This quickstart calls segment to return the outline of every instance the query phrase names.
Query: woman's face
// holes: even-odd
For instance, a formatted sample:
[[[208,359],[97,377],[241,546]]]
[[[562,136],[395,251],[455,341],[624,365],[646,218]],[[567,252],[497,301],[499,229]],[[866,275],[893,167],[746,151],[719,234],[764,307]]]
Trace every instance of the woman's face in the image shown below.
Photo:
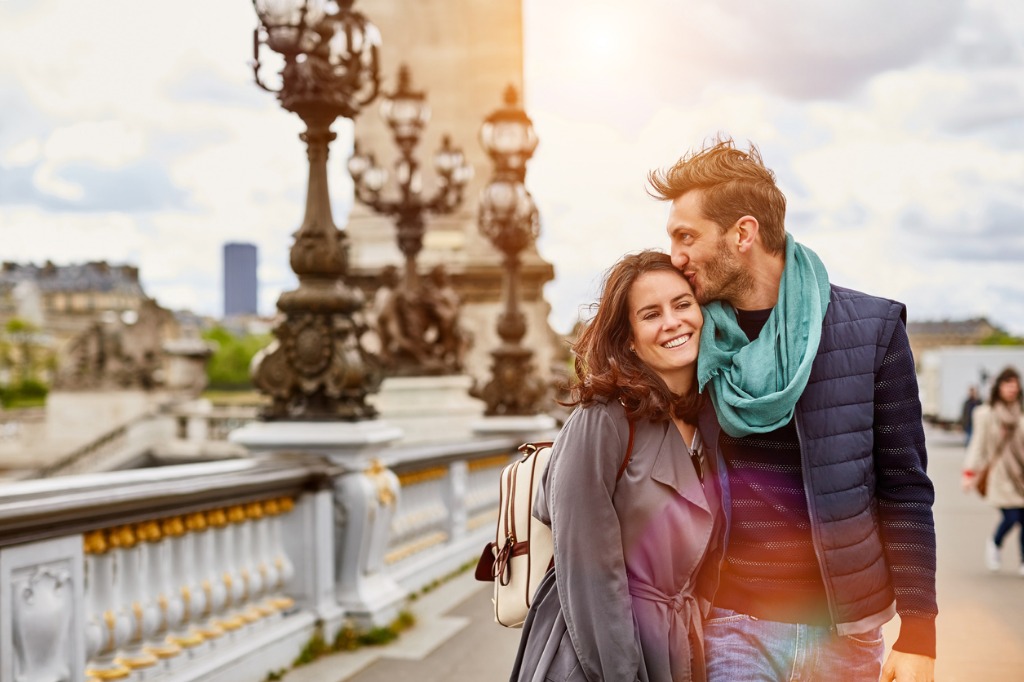
[[[1006,379],[999,384],[998,393],[1001,401],[1007,403],[1017,402],[1020,394],[1020,384],[1017,378],[1011,377]]]
[[[690,285],[680,273],[667,270],[655,270],[641,275],[633,284],[628,295],[629,315],[632,334],[631,347],[639,358],[664,380],[672,392],[680,394],[690,391],[695,373],[703,317]]]

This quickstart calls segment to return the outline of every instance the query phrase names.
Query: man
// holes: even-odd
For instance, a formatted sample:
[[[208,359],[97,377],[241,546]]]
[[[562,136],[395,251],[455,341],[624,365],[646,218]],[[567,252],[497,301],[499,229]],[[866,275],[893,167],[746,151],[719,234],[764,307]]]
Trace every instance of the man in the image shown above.
[[[969,444],[973,431],[973,413],[975,408],[982,404],[982,402],[978,395],[976,387],[972,385],[968,390],[968,395],[962,407],[961,425],[965,434],[965,444]]]
[[[697,372],[700,388],[711,396],[722,430],[718,440],[728,465],[731,496],[728,545],[705,629],[709,681],[824,679],[933,682],[935,649],[935,537],[932,510],[934,489],[927,475],[921,408],[902,304],[831,285],[821,260],[785,232],[785,199],[755,146],[744,152],[726,138],[686,156],[669,169],[649,174],[652,195],[672,203],[667,227],[673,263],[686,275],[706,313]],[[881,626],[899,612],[901,632],[884,666]]]

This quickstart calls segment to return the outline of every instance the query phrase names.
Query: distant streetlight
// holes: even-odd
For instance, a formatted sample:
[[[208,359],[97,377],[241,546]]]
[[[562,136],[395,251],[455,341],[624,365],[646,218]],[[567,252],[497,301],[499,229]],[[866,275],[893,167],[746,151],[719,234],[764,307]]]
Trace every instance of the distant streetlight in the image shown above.
[[[349,239],[333,223],[327,179],[328,146],[337,135],[329,129],[338,116],[353,119],[379,92],[378,57],[379,31],[365,16],[352,10],[353,0],[253,0],[260,23],[254,33],[254,76],[259,87],[275,93],[282,107],[298,115],[307,126],[300,137],[308,146],[309,172],[305,217],[295,234],[289,261],[300,282],[297,290],[282,293],[276,306],[286,317],[273,328],[276,339],[253,360],[253,383],[273,400],[262,416],[271,419],[338,419],[359,420],[376,416],[376,410],[366,403],[366,395],[379,387],[381,376],[375,359],[359,343],[364,328],[357,314],[365,305],[361,292],[347,285]],[[260,75],[260,55],[263,44],[284,57],[280,89],[267,87]]]
[[[504,256],[505,275],[504,280],[505,309],[498,319],[497,330],[502,342],[492,353],[492,379],[483,387],[475,386],[471,393],[486,402],[486,416],[514,416],[539,414],[541,399],[546,395],[546,387],[536,375],[532,360],[533,352],[520,344],[526,333],[526,320],[519,308],[520,253],[534,243],[540,232],[539,212],[525,184],[526,164],[539,143],[531,121],[518,103],[518,93],[512,85],[505,92],[505,106],[488,116],[480,130],[480,142],[494,163],[494,173],[490,182],[482,191],[479,209],[479,227]]]
[[[401,344],[381,350],[387,365],[392,372],[405,375],[451,373],[461,370],[461,359],[457,353],[446,353],[443,347],[446,340],[443,333],[429,335],[431,303],[419,279],[416,261],[423,245],[426,216],[450,214],[461,205],[465,186],[472,177],[472,169],[461,150],[453,146],[446,134],[433,160],[440,184],[432,196],[424,196],[420,167],[413,153],[430,118],[425,92],[413,90],[408,66],[402,65],[399,70],[397,88],[390,94],[386,94],[381,104],[381,114],[390,128],[401,155],[395,164],[395,177],[399,191],[396,199],[383,198],[381,194],[387,181],[387,171],[377,165],[374,154],[364,154],[357,143],[347,166],[354,182],[356,199],[378,213],[395,219],[398,246],[405,258],[404,278],[400,291],[395,292],[394,304],[400,308],[393,316],[401,322]]]

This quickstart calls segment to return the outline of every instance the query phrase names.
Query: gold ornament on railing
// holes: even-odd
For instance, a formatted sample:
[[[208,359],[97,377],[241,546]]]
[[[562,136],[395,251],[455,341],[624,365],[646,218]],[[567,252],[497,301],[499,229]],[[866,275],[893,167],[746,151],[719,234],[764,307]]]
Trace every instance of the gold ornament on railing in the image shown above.
[[[207,512],[206,517],[207,522],[210,527],[220,528],[224,528],[228,522],[226,513],[221,507]]]
[[[180,537],[184,535],[186,529],[184,522],[181,517],[177,516],[164,519],[161,524],[161,529],[164,535],[168,537]]]
[[[107,531],[107,541],[112,548],[130,549],[135,546],[137,539],[134,532],[130,526],[118,526]]]
[[[391,484],[391,480],[388,475],[388,471],[379,459],[373,459],[363,474],[376,486],[378,501],[381,506],[392,506],[396,501],[396,496]]]
[[[97,530],[86,533],[83,538],[84,554],[95,554],[97,555],[106,553],[109,549],[109,545],[106,539],[105,531]]]
[[[208,526],[205,514],[201,513],[190,513],[185,518],[185,526],[188,531],[197,532],[202,532],[206,530]]]

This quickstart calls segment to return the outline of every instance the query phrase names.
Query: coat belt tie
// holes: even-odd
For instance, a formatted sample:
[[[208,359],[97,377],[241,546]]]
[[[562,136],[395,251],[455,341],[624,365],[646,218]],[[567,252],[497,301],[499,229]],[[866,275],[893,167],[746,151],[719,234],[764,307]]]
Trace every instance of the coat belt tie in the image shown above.
[[[631,581],[629,585],[629,594],[636,598],[664,604],[678,614],[678,618],[673,620],[670,626],[670,636],[675,639],[682,636],[687,642],[691,660],[670,662],[673,671],[673,679],[677,679],[677,667],[681,664],[685,669],[680,671],[679,679],[705,680],[705,663],[701,611],[696,597],[688,590],[669,595],[648,584]],[[684,636],[676,631],[678,619],[686,624],[685,628],[694,638]]]

